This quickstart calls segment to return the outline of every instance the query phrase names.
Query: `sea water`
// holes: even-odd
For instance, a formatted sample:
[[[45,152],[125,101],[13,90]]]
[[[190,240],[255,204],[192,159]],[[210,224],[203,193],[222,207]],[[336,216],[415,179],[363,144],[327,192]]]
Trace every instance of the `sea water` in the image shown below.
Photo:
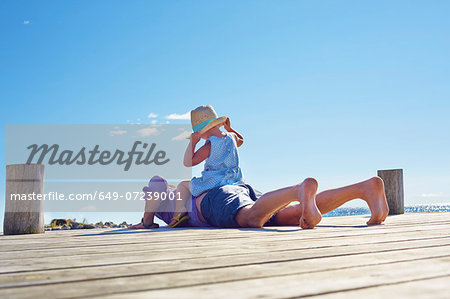
[[[450,212],[450,203],[440,203],[438,204],[422,204],[407,206],[405,206],[405,213],[413,213],[436,212]],[[344,208],[339,208],[332,211],[328,213],[323,215],[323,217],[348,216],[355,215],[361,215],[370,214],[369,208],[363,207],[342,207]]]

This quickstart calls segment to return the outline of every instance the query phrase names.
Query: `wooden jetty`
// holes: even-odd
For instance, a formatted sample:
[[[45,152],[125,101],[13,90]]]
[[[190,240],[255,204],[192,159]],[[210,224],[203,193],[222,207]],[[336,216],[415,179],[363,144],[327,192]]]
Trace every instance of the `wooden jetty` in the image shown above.
[[[365,226],[368,216],[356,216],[325,218],[315,230],[304,230],[294,227],[274,227],[262,229],[170,229],[142,230],[108,229],[53,231],[44,234],[0,236],[0,298],[192,298],[283,298],[320,296],[326,298],[386,298],[399,297],[448,298],[450,281],[450,213],[421,213],[389,216],[384,225]]]

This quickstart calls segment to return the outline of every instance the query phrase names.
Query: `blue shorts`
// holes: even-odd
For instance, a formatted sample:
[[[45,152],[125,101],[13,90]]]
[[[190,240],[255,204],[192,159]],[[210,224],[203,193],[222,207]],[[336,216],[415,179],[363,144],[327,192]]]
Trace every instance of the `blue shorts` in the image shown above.
[[[258,198],[254,189],[249,185],[245,184],[243,185],[227,185],[211,189],[204,197],[201,203],[201,211],[204,218],[210,225],[218,227],[231,228],[236,228],[240,227],[235,218],[238,211],[245,206],[253,204]],[[276,212],[265,224],[264,226],[274,226],[278,225],[276,218]]]

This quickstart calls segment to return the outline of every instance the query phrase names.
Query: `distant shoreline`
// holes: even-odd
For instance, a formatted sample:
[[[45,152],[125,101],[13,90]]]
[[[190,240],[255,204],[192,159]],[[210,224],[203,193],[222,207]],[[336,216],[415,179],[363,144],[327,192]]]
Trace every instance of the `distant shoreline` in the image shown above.
[[[450,212],[450,203],[438,203],[436,204],[419,204],[415,205],[405,206],[405,213],[425,213],[430,212],[428,213],[443,212]],[[346,216],[361,215],[370,214],[369,208],[363,207],[342,207],[334,210],[328,213],[323,215],[323,217],[335,217]]]

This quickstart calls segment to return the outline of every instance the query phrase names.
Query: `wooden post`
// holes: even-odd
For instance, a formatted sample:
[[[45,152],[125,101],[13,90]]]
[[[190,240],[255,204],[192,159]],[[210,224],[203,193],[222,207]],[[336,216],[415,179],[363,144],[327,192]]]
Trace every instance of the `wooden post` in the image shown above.
[[[378,170],[378,176],[381,177],[384,182],[385,190],[387,201],[389,208],[389,215],[404,214],[404,199],[403,176],[403,169],[394,169],[392,170]]]
[[[44,200],[31,200],[25,197],[30,197],[34,193],[36,198],[43,195],[44,187],[44,165],[38,164],[16,164],[16,165],[6,165],[6,184],[5,213],[3,227],[3,232],[5,235],[42,233],[44,232],[44,214],[43,212]],[[18,200],[17,195],[21,198],[27,200]]]

